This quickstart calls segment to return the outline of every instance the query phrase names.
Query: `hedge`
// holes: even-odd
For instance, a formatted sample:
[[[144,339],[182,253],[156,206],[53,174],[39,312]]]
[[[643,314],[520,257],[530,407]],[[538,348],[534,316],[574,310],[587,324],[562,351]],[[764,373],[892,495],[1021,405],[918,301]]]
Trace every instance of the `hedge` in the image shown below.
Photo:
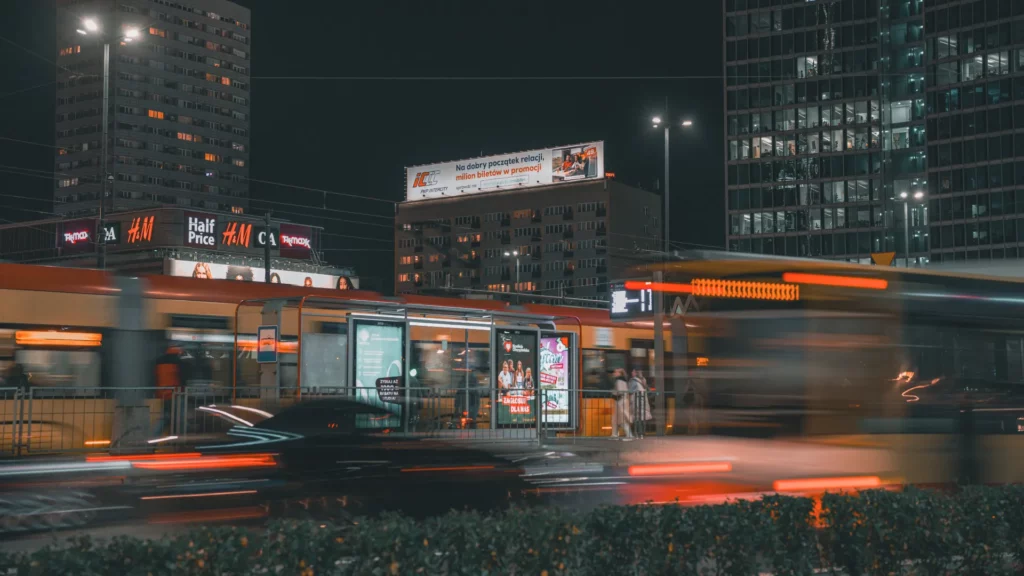
[[[913,489],[901,492],[871,491],[857,495],[829,494],[819,500],[781,496],[709,506],[641,506],[607,507],[585,512],[551,508],[516,509],[492,516],[460,511],[421,521],[389,513],[343,526],[302,521],[277,521],[265,528],[207,527],[158,541],[121,537],[101,543],[84,537],[26,554],[0,554],[0,574],[23,575],[239,575],[243,574],[460,575],[524,574],[539,575],[748,575],[768,572],[784,576],[820,573],[856,575],[923,574],[968,574],[989,575],[1019,573],[1024,557],[1024,487],[1010,486],[997,488],[969,487],[951,494]]]

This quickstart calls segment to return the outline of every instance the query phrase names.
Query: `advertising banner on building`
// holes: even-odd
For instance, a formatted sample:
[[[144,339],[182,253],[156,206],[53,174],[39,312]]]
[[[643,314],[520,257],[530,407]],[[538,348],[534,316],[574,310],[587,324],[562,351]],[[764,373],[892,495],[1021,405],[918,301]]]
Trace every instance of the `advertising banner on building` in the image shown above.
[[[58,237],[58,245],[62,248],[65,253],[85,252],[95,250],[94,237],[96,229],[96,219],[81,219],[83,220],[66,221],[61,223],[60,230]]]
[[[552,424],[570,424],[570,377],[571,359],[570,336],[566,335],[542,337],[540,341],[539,366],[539,389],[544,391],[542,398],[544,402],[543,409],[543,418],[545,423]]]
[[[260,266],[255,267],[189,260],[169,259],[167,261],[166,274],[173,276],[206,279],[222,279],[255,282],[264,282],[265,270]],[[335,275],[275,269],[271,268],[271,282],[304,287],[345,290],[358,288],[358,279]]]
[[[459,196],[482,192],[533,187],[571,181],[602,178],[604,174],[604,158],[603,141],[505,154],[479,158],[411,167],[406,168],[407,187],[406,201],[414,201]]]
[[[537,366],[537,335],[534,331],[516,330],[495,330],[496,361],[495,366],[496,375],[494,380],[497,384],[497,426],[514,426],[536,424],[535,398]]]
[[[355,363],[356,398],[365,403],[386,408],[396,414],[400,413],[401,407],[393,403],[387,403],[381,398],[377,382],[382,379],[403,377],[404,355],[404,324],[379,321],[355,321],[354,355]],[[375,419],[364,417],[362,421],[357,418],[356,426],[362,428],[386,428],[400,426],[400,418],[385,418]]]

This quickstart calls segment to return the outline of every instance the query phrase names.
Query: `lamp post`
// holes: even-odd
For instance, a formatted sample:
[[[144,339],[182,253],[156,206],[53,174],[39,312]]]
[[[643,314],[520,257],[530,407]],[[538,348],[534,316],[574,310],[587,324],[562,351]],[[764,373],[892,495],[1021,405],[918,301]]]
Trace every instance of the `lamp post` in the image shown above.
[[[514,287],[517,294],[516,302],[518,305],[519,301],[518,295],[519,289],[519,254],[518,249],[510,252],[505,250],[504,255],[506,257],[514,257],[515,259],[516,270],[515,271],[515,283]]]
[[[654,301],[654,363],[651,373],[656,388],[655,405],[655,419],[658,437],[664,435],[665,412],[667,404],[665,396],[667,375],[664,364],[664,297],[660,293]],[[664,186],[663,215],[662,222],[664,238],[664,249],[666,256],[671,253],[670,234],[670,190],[669,186],[670,164],[670,122],[665,121],[664,126]],[[661,116],[656,116],[651,119],[654,128],[660,127],[663,122]],[[693,126],[692,120],[685,119],[680,122],[680,128],[688,129]],[[654,273],[654,282],[663,282],[663,273],[659,270]],[[668,100],[666,97],[665,108],[665,114],[668,119]]]
[[[85,36],[95,36],[103,39],[103,79],[102,114],[101,168],[101,188],[99,196],[99,209],[96,235],[97,259],[97,266],[100,270],[105,268],[106,249],[105,218],[105,207],[108,184],[112,186],[113,177],[109,172],[109,139],[108,135],[109,127],[109,92],[110,44],[111,36],[103,31],[95,18],[86,18],[82,20],[82,27],[75,31],[79,34]],[[132,27],[124,29],[124,34],[115,38],[120,42],[129,43],[139,38],[139,29]]]
[[[670,238],[670,219],[669,215],[670,211],[670,189],[669,185],[670,167],[670,122],[664,122],[664,188],[663,215],[662,219],[664,242],[664,249],[667,253],[671,251]],[[662,116],[653,116],[652,123],[654,128],[659,128],[663,123]],[[693,120],[685,119],[680,122],[680,127],[687,130],[693,126]],[[668,113],[668,102],[666,98],[666,118]]]
[[[903,205],[904,225],[904,249],[906,261],[906,267],[911,267],[910,261],[911,257],[910,253],[909,232],[909,205],[910,199],[907,192],[901,192],[899,196],[900,200]],[[924,196],[924,192],[918,191],[913,194],[913,199],[922,204]]]

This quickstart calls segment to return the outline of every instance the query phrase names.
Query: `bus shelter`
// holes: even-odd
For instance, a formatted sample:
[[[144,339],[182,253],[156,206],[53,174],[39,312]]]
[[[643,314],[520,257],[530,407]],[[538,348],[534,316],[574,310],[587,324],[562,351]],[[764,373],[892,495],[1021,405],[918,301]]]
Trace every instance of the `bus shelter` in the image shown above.
[[[236,305],[234,326],[236,355],[232,383],[232,397],[254,394],[251,382],[239,382],[239,333],[277,333],[279,355],[257,367],[259,397],[306,399],[328,396],[345,396],[388,409],[395,416],[357,420],[357,428],[415,432],[491,430],[495,431],[574,430],[579,423],[581,381],[579,339],[583,326],[578,317],[541,315],[504,308],[504,303],[474,302],[475,308],[318,296],[296,298],[243,300]],[[518,436],[507,432],[497,436]],[[492,432],[469,435],[496,435]]]

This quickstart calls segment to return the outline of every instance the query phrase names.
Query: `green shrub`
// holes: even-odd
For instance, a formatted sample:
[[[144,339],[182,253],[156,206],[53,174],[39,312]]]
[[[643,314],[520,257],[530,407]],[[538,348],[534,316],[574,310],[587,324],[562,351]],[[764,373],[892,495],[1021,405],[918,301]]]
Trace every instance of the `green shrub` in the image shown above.
[[[1013,573],[1024,553],[1024,487],[969,488],[951,494],[915,489],[824,495],[817,519],[813,499],[779,496],[712,506],[641,506],[607,507],[584,513],[556,508],[535,508],[488,515],[472,512],[456,512],[422,521],[390,513],[343,526],[302,521],[276,521],[261,529],[226,527],[199,528],[157,541],[120,537],[105,543],[83,537],[27,554],[0,554],[0,574],[21,575],[240,575],[244,574],[433,575],[475,575],[520,574],[627,576],[642,575],[700,575],[745,576],[766,572],[789,576],[805,576],[824,568],[834,574],[863,575],[918,574],[927,576],[952,574],[991,575]]]

